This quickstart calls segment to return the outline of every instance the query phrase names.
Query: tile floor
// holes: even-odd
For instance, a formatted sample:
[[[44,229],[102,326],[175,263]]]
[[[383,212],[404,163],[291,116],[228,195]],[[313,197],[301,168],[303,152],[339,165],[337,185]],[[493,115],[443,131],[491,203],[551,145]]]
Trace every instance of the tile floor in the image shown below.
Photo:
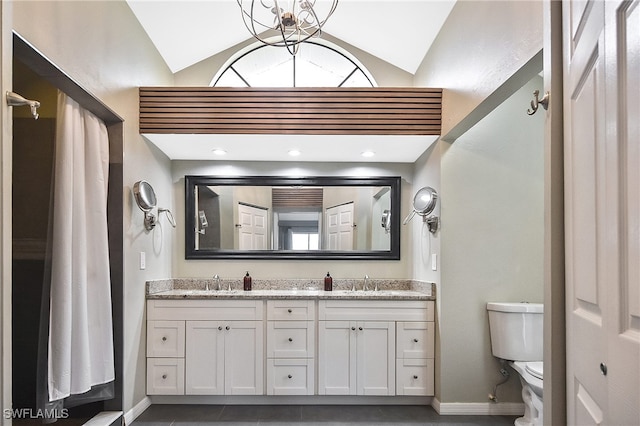
[[[431,406],[404,406],[382,405],[355,406],[335,405],[169,405],[152,405],[129,426],[185,426],[222,424],[226,426],[265,425],[311,425],[326,426],[349,425],[372,425],[405,426],[414,425],[505,426],[514,424],[515,416],[439,416]]]

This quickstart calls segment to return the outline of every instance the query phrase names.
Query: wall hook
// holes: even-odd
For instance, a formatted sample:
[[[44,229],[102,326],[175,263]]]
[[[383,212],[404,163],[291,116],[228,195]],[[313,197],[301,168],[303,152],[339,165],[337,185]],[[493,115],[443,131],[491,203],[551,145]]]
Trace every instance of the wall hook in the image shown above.
[[[548,91],[545,94],[540,100],[539,97],[539,90],[534,90],[533,94],[535,98],[531,101],[530,106],[531,104],[531,109],[527,109],[527,114],[532,115],[536,113],[541,104],[546,111],[548,107],[549,99],[550,95]]]
[[[32,116],[37,120],[39,116],[36,109],[40,107],[40,102],[33,100],[29,100],[16,93],[7,91],[6,94],[6,101],[8,106],[30,106]]]

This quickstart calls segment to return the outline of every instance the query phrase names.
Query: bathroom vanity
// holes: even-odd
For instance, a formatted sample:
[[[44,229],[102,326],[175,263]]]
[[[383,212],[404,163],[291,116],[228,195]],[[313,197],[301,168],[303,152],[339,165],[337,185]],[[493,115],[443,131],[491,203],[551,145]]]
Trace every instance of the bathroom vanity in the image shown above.
[[[404,282],[404,288],[391,290],[383,287],[378,291],[348,290],[350,283],[337,283],[335,291],[300,290],[256,283],[257,290],[203,290],[204,286],[194,280],[180,283],[176,280],[167,280],[154,287],[154,282],[147,283],[147,394],[152,395],[306,395],[429,396],[434,394],[434,297],[430,282],[411,287],[411,282]]]

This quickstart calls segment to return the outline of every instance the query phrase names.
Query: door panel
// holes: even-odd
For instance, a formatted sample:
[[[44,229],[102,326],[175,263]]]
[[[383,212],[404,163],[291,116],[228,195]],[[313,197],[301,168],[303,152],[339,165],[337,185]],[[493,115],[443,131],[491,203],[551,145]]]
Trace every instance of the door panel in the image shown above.
[[[238,240],[240,250],[265,250],[268,248],[267,209],[245,205],[246,204],[237,204],[239,225],[238,223],[237,228],[239,233]]]
[[[263,372],[263,334],[262,321],[233,321],[227,323],[225,327],[225,395],[264,395]]]
[[[395,322],[357,322],[357,395],[395,395]]]
[[[326,241],[329,250],[354,250],[354,202],[344,204],[326,209],[327,234]]]
[[[607,294],[608,303],[607,342],[608,354],[607,361],[608,404],[604,419],[607,424],[640,424],[640,225],[640,26],[640,2],[636,1],[606,2],[607,72],[607,121],[610,125],[607,135],[607,146],[608,212],[612,219],[610,225],[616,238],[607,239],[606,252],[608,256],[609,284]]]
[[[573,55],[569,60],[568,85],[565,89],[569,97],[569,113],[565,120],[565,126],[569,126],[565,141],[566,230],[567,268],[567,313],[568,331],[567,366],[569,403],[568,416],[569,424],[575,424],[578,420],[592,424],[599,424],[596,413],[601,412],[607,404],[606,381],[597,368],[606,356],[606,349],[602,342],[606,337],[603,321],[603,312],[607,310],[603,300],[605,288],[604,276],[605,270],[601,251],[603,222],[602,207],[605,203],[604,182],[604,150],[606,121],[604,113],[605,87],[604,35],[603,26],[604,7],[602,3],[568,2],[565,7],[571,9],[565,16],[571,16],[571,44]]]
[[[356,395],[356,352],[355,333],[352,329],[357,323],[348,321],[318,321],[318,328],[318,395]]]
[[[186,321],[186,330],[185,371],[185,393],[195,395],[219,395],[224,393],[224,336],[220,330],[221,326],[217,321]]]
[[[640,9],[638,1],[617,1],[564,2],[565,72],[565,181],[566,206],[567,384],[568,402],[567,419],[569,425],[610,424],[640,424],[640,268],[640,114]]]

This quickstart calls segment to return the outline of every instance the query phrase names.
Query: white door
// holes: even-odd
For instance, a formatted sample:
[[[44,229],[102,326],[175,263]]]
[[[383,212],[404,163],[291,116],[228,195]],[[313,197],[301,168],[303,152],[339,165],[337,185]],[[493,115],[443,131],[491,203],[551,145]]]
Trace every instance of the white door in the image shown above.
[[[353,250],[354,236],[354,202],[348,203],[326,209],[327,235],[326,234],[327,249],[332,250]]]
[[[263,321],[232,321],[225,324],[225,395],[264,395],[263,340]]]
[[[190,395],[220,395],[224,393],[224,336],[222,323],[214,321],[186,321],[185,370],[185,394]]]
[[[395,395],[395,322],[358,322],[356,327],[357,341],[357,395]]]
[[[640,32],[640,9],[638,0],[627,2],[617,1],[563,2],[564,65],[565,69],[565,162],[567,349],[567,420],[570,425],[610,424],[615,425],[640,424],[640,236],[640,120]]]
[[[318,321],[318,395],[356,395],[356,390],[356,321]]]
[[[263,208],[245,205],[238,203],[238,218],[239,222],[236,226],[239,233],[239,250],[265,250],[268,248],[267,243],[267,209]]]

